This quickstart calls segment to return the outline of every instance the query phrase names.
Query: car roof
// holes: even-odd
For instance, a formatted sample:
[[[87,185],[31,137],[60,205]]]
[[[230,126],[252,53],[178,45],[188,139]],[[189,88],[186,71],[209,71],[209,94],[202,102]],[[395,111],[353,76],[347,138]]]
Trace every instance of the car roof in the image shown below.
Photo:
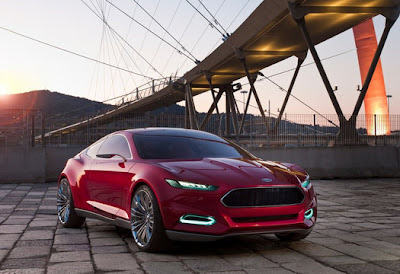
[[[128,132],[130,133],[151,136],[173,136],[184,137],[204,139],[219,141],[224,141],[225,143],[225,140],[213,134],[207,132],[196,130],[177,128],[163,128],[159,127],[161,128],[144,128],[132,129],[124,130],[124,132]]]

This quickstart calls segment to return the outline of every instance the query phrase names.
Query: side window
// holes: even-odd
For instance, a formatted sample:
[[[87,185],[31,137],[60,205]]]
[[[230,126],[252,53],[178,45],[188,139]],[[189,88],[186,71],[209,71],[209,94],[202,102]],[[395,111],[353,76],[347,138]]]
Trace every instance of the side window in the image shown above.
[[[90,146],[86,152],[87,155],[92,158],[96,158],[97,153],[99,149],[104,142],[104,139],[102,139],[98,141],[91,146]]]
[[[112,135],[107,139],[101,147],[98,153],[99,154],[119,154],[125,157],[126,158],[131,158],[131,154],[129,146],[127,141],[125,137],[121,135]]]

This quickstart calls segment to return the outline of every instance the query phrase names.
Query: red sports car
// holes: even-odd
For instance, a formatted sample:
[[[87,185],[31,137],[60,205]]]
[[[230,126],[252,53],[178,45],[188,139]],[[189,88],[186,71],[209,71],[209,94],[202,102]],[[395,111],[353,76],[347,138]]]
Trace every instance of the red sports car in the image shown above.
[[[138,248],[145,251],[158,251],[164,248],[169,240],[184,241],[210,241],[229,236],[249,234],[274,233],[280,240],[299,240],[305,238],[311,231],[316,221],[317,213],[317,198],[306,172],[298,166],[291,164],[265,161],[254,156],[235,144],[212,134],[200,131],[168,128],[150,128],[119,131],[106,136],[84,150],[68,161],[59,178],[58,195],[57,203],[59,220],[66,227],[80,227],[84,222],[86,217],[100,219],[131,230]]]

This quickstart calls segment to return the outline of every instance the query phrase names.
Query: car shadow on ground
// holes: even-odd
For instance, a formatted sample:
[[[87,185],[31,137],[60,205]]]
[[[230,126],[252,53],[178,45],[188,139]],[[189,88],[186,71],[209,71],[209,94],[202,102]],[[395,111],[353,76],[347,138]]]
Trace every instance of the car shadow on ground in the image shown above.
[[[208,256],[226,254],[237,254],[248,253],[271,250],[278,250],[290,246],[290,242],[279,241],[273,234],[264,234],[260,235],[253,235],[235,236],[215,241],[205,242],[190,242],[176,241],[170,242],[167,249],[161,253],[184,257],[191,257]],[[127,241],[134,241],[130,230],[122,228],[116,228],[121,237],[125,239],[132,239]]]

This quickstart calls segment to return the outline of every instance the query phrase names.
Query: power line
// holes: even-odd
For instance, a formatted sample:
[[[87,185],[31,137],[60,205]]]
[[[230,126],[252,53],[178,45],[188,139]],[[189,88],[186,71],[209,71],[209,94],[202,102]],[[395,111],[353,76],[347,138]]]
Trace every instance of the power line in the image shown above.
[[[86,56],[82,54],[71,51],[40,40],[15,31],[9,29],[4,27],[0,26],[0,30],[1,29],[14,34],[25,38],[36,42],[56,49],[60,50],[79,57],[108,66],[114,68],[127,72],[140,76],[150,79],[154,79],[154,78],[126,69],[117,66]]]
[[[174,49],[180,54],[186,57],[196,63],[196,64],[200,62],[200,61],[193,57],[189,56],[174,46],[170,43],[154,32],[145,26],[137,20],[132,17],[124,11],[118,7],[108,0],[106,0],[107,2],[122,13],[142,27],[147,30],[152,34]]]
[[[185,1],[196,10],[209,24],[212,28],[214,28],[222,35],[224,39],[226,39],[229,37],[225,35],[227,34],[225,34],[215,25],[201,12],[200,12],[198,8],[197,8],[188,0]],[[200,4],[202,4],[201,0],[200,2],[199,0]]]
[[[352,49],[350,50],[349,50],[336,54],[323,58],[320,60],[323,61],[328,60],[342,55],[355,51],[356,51],[356,49]],[[266,77],[273,77],[290,72],[295,70],[295,68],[291,68],[293,69],[287,69],[289,70],[282,71],[278,73],[272,74]],[[311,63],[304,64],[300,67],[304,67],[309,66],[315,64],[315,62],[309,62]],[[264,78],[260,79],[256,81],[259,82],[265,80]],[[249,83],[245,83],[247,84],[242,84],[245,85],[249,85]]]
[[[147,15],[163,29],[173,40],[179,44],[182,50],[186,52],[194,59],[196,64],[200,63],[200,61],[189,51],[179,42],[181,41],[179,41],[166,29],[153,17],[155,16],[153,16],[147,12],[147,10],[142,7],[136,0],[133,0]],[[106,1],[110,3],[109,0],[106,0]]]
[[[320,116],[326,120],[337,127],[339,126],[334,123],[334,122],[327,118],[312,107],[310,106],[306,103],[294,95],[292,94],[289,95],[291,96],[298,101],[313,111]],[[270,79],[269,77],[262,75],[262,76],[276,86],[282,91],[287,93],[289,92],[277,83]]]
[[[156,72],[163,78],[165,77],[151,64],[135,49],[117,32],[106,22],[104,18],[103,18],[99,15],[83,0],[80,1],[93,12],[101,21],[105,23],[108,28],[113,32],[126,44],[139,56]]]
[[[289,92],[272,80],[269,78],[279,75],[295,70],[295,68],[293,68],[271,75],[267,76],[263,75],[264,78],[256,80],[258,81],[256,82],[260,82],[266,79],[268,80],[275,85],[281,90],[285,92]],[[339,126],[337,125],[327,118],[325,117],[313,108],[307,104],[303,101],[292,94],[289,95],[291,96],[304,105],[325,119],[329,122],[337,127]],[[348,50],[340,53],[329,56],[321,59],[321,61],[324,61],[333,58],[352,52],[356,50],[357,49],[351,49],[353,50]],[[314,64],[315,64],[315,62],[311,62],[300,66],[303,67],[308,66]],[[244,86],[249,85],[249,83],[246,83],[241,86]]]
[[[222,29],[225,33],[226,38],[230,36],[228,33],[218,21],[215,17],[207,8],[203,3],[201,0],[198,0],[203,7],[210,15],[213,19],[215,24],[221,27]]]

